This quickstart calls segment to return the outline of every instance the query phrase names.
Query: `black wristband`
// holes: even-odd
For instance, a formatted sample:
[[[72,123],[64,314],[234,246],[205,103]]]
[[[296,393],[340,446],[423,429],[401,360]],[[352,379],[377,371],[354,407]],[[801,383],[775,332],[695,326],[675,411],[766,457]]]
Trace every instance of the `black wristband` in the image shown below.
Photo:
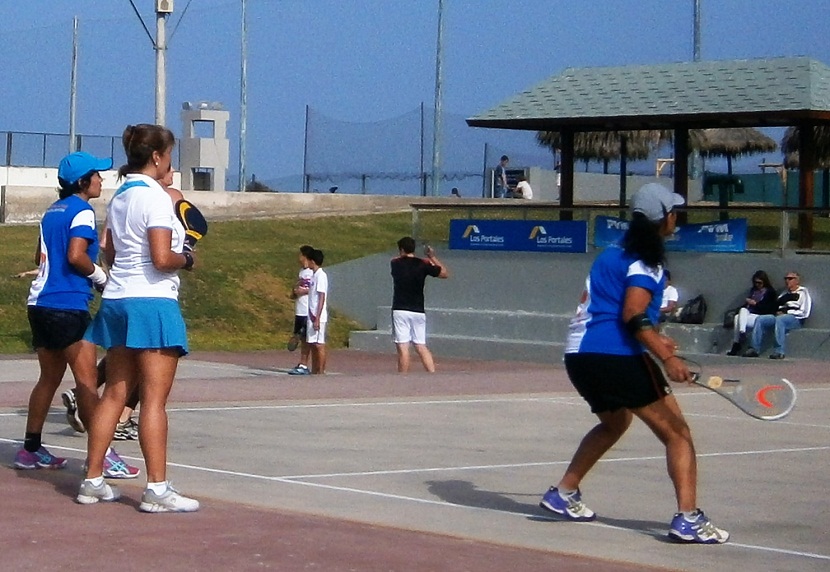
[[[192,269],[195,261],[193,255],[189,252],[185,251],[182,253],[185,258],[185,263],[183,269],[188,271]]]
[[[654,325],[645,313],[639,313],[626,322],[625,326],[627,330],[631,335],[635,335],[641,331],[653,329]]]

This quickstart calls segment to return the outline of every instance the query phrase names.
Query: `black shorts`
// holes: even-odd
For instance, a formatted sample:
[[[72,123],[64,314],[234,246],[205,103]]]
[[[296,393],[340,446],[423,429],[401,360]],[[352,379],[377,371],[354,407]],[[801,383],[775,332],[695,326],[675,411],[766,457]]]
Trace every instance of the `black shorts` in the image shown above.
[[[568,353],[564,359],[567,372],[572,383],[579,393],[589,404],[593,413],[611,412],[622,408],[635,409],[651,404],[672,393],[671,389],[662,371],[648,353],[630,356],[590,353]]]
[[[307,331],[307,316],[299,316],[295,315],[293,334],[301,337],[305,339]]]
[[[28,306],[28,317],[32,334],[32,345],[34,349],[43,348],[49,350],[63,350],[82,339],[87,328],[91,321],[91,317],[89,311],[73,310],[62,310],[32,306]]]

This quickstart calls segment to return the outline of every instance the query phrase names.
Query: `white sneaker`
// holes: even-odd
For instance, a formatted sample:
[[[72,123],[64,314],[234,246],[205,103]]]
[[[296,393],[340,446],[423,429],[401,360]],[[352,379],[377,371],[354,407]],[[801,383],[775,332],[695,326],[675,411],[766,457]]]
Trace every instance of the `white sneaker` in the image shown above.
[[[97,487],[87,480],[84,480],[81,485],[76,500],[79,504],[94,504],[100,501],[114,501],[120,498],[120,492],[118,488],[110,485],[105,482]]]
[[[142,497],[142,501],[139,506],[139,510],[143,512],[155,513],[164,512],[193,512],[198,510],[200,505],[198,500],[189,498],[182,495],[168,483],[167,489],[163,494],[159,495],[149,489],[145,489]]]

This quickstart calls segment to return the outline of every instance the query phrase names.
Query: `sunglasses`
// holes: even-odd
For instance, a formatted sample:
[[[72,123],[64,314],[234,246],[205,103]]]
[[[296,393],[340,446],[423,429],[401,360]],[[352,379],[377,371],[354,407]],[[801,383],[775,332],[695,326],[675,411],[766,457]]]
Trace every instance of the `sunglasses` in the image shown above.
[[[787,280],[794,280],[798,278],[797,276],[785,276],[784,279]]]
[[[763,285],[763,281],[758,280],[753,282],[755,283],[753,284],[758,285]]]

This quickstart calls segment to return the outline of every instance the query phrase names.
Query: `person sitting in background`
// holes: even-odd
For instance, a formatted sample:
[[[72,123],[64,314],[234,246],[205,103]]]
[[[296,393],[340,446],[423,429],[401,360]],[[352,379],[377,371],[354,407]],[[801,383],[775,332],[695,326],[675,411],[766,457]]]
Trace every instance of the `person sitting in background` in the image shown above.
[[[742,344],[745,340],[747,330],[754,328],[758,315],[774,315],[778,306],[776,293],[766,272],[758,269],[752,276],[752,286],[748,293],[744,303],[735,316],[734,320],[733,343],[731,348],[726,354],[730,356],[736,356],[740,354]]]
[[[660,322],[664,322],[670,319],[674,314],[678,306],[679,295],[677,289],[672,285],[671,274],[669,270],[665,270],[664,274],[666,278],[666,284],[663,292],[663,296],[661,304],[659,318]]]
[[[524,176],[520,176],[516,187],[513,192],[513,197],[521,199],[533,199],[533,193],[532,189]]]
[[[744,357],[758,357],[765,330],[774,329],[775,343],[770,359],[785,359],[785,340],[787,332],[793,330],[801,328],[803,323],[809,316],[811,312],[812,302],[810,294],[806,287],[800,285],[800,275],[795,272],[788,272],[785,277],[786,290],[777,299],[777,309],[774,315],[759,315],[752,330],[751,347],[744,353]]]

